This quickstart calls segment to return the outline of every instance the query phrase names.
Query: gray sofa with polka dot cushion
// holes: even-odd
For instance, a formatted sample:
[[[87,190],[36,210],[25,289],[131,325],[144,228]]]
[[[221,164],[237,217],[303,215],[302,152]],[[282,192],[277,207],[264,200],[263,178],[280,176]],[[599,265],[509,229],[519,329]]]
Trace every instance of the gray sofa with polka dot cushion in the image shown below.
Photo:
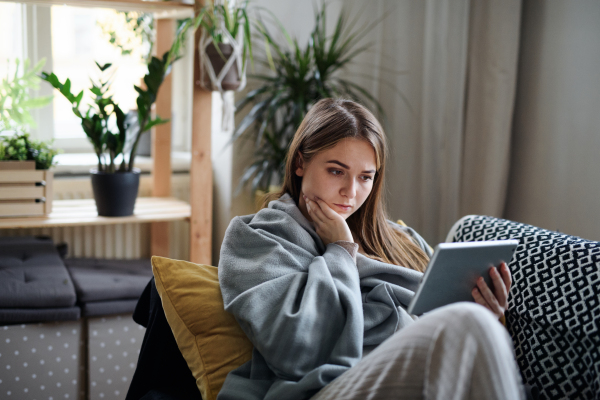
[[[87,362],[88,396],[89,400],[100,399],[115,399],[124,398],[135,369],[145,329],[133,321],[132,314],[142,292],[152,277],[151,264],[149,259],[126,260],[115,260],[84,258],[66,258],[64,262],[72,278],[77,296],[77,304],[81,307],[84,328],[87,333]]]
[[[85,399],[84,341],[80,309],[76,304],[76,291],[70,276],[52,240],[46,237],[2,237],[0,241],[0,370],[0,398],[31,399],[52,398]]]

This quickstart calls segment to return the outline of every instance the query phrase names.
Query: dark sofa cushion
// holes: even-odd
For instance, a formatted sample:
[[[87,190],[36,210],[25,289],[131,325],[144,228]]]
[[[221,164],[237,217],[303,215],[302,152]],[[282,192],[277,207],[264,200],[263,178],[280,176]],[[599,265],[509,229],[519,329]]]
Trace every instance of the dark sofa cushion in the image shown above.
[[[81,312],[79,307],[48,308],[20,309],[0,309],[0,323],[12,324],[36,322],[57,321],[76,320],[80,318]]]
[[[22,309],[71,307],[75,305],[76,297],[74,286],[67,271],[51,239],[44,237],[2,237],[0,241],[0,309]]]
[[[84,258],[68,258],[64,261],[71,275],[79,303],[84,303],[130,299],[137,300],[152,276],[151,264],[149,259],[115,260]]]
[[[138,300],[136,299],[126,299],[124,300],[102,301],[84,303],[81,307],[82,316],[87,317],[103,316],[119,314],[133,314]]]

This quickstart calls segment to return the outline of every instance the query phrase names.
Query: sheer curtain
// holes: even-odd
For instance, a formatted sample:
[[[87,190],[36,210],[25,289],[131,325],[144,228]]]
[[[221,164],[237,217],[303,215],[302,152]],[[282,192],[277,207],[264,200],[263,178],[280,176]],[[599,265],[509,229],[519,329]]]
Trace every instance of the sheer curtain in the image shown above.
[[[391,145],[390,160],[387,171],[388,209],[393,218],[400,218],[416,229],[432,244],[442,241],[452,224],[463,215],[472,213],[501,216],[504,208],[510,161],[511,128],[515,96],[521,11],[521,0],[428,0],[423,2],[409,1],[380,1],[370,14],[387,15],[369,38],[376,49],[369,57],[378,67],[363,68],[363,72],[376,78],[372,89],[383,105],[388,116],[385,124]]]

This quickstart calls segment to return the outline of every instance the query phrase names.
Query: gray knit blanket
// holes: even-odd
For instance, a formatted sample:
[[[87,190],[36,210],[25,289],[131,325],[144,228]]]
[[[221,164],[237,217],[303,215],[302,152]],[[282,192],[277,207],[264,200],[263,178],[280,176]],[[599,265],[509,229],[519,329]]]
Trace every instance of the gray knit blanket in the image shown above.
[[[406,309],[422,276],[420,272],[370,259],[358,253],[356,263],[345,249],[335,244],[324,245],[311,224],[302,214],[290,196],[286,194],[255,214],[234,218],[227,229],[221,249],[218,271],[225,309],[233,314],[254,346],[253,359],[229,374],[219,395],[218,400],[249,399],[307,399],[359,361],[363,354],[363,347],[377,345],[413,321]],[[423,239],[411,229],[394,225],[410,235],[429,254],[430,250]]]

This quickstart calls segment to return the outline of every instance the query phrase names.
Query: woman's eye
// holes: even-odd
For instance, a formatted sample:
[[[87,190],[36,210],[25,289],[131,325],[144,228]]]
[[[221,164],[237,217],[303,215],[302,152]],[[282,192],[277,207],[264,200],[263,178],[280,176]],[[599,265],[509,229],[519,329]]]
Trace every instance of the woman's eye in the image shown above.
[[[362,177],[364,181],[369,181],[373,179],[371,176],[364,176]]]
[[[338,176],[336,175],[341,175],[342,173],[342,171],[340,170],[330,170],[330,171],[332,174]]]

